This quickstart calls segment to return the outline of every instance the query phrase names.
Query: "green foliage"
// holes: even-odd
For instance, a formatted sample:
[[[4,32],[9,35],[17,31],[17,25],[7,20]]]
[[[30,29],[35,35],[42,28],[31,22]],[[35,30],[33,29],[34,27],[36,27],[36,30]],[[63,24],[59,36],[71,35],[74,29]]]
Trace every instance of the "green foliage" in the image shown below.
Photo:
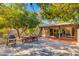
[[[40,23],[39,19],[37,18],[37,15],[35,13],[26,10],[25,7],[27,4],[0,4],[0,18],[2,21],[0,22],[0,25],[1,25],[0,27],[2,26],[3,27],[23,28],[29,26],[29,28],[33,28],[33,27],[36,27]],[[4,25],[4,26],[3,26]]]
[[[54,4],[37,4],[39,5],[41,9],[39,10],[41,10],[41,14],[44,19],[48,19],[50,22],[54,19],[57,18],[58,20],[56,21],[60,21],[58,22],[62,21],[66,22],[71,20],[72,19],[73,19],[73,23],[79,16],[79,4],[75,4],[74,2],[74,4],[70,3],[65,4],[63,3],[59,3],[61,4],[57,3],[59,4],[52,3]]]
[[[41,21],[37,18],[38,14],[33,12],[34,11],[30,11],[25,8],[27,5],[28,4],[22,4],[24,3],[19,4],[21,3],[17,4],[18,3],[12,4],[13,3],[9,4],[0,4],[0,29],[3,28],[7,28],[12,27],[16,29],[22,28],[23,32],[27,29],[28,26],[28,31],[30,28],[30,33],[34,31],[31,30],[36,27],[37,27],[37,26]],[[18,36],[21,35],[20,33]],[[19,32],[19,31],[18,30],[18,32]]]

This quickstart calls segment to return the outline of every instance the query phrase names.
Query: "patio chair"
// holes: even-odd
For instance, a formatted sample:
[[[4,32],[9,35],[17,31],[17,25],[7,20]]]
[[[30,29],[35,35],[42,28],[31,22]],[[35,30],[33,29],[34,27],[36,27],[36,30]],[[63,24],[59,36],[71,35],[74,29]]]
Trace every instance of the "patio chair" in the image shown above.
[[[38,39],[38,35],[35,33],[34,33],[31,35],[32,41],[37,41]]]
[[[32,42],[32,38],[29,36],[25,36],[23,37],[22,38],[22,43],[31,43]]]
[[[26,36],[22,37],[22,42],[25,43],[30,43],[38,40],[38,37],[36,36]]]
[[[38,41],[38,36],[31,36],[32,42],[37,41]]]
[[[7,46],[11,43],[15,45],[16,45],[16,37],[13,35],[9,35],[7,39]]]

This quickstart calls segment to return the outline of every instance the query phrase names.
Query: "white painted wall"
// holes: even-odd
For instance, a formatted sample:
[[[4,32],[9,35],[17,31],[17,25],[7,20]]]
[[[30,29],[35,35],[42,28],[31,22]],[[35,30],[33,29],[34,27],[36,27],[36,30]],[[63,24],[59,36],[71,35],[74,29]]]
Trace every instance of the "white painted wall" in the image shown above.
[[[43,37],[47,36],[45,34],[45,28],[43,28],[42,31],[42,37]]]
[[[77,42],[79,42],[79,27],[77,30]]]

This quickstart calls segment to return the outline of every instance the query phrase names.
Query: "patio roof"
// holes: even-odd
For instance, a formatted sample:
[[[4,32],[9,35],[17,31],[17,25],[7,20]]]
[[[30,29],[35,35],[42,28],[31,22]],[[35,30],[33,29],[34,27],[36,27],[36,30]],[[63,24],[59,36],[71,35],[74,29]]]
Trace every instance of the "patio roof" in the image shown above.
[[[60,24],[40,24],[39,27],[49,27],[60,26],[64,26],[75,25],[71,23],[62,23]]]

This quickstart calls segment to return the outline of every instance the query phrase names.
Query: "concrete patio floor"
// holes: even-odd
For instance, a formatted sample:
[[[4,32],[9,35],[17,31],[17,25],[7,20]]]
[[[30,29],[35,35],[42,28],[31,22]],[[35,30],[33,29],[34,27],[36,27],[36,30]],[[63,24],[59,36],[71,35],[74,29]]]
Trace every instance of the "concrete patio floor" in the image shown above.
[[[16,46],[7,46],[4,44],[0,45],[0,56],[79,56],[79,46],[78,45],[74,45],[70,43],[58,40],[53,40],[51,41],[44,38],[40,38],[38,41],[30,43],[24,43],[24,44],[21,42],[17,42]]]

